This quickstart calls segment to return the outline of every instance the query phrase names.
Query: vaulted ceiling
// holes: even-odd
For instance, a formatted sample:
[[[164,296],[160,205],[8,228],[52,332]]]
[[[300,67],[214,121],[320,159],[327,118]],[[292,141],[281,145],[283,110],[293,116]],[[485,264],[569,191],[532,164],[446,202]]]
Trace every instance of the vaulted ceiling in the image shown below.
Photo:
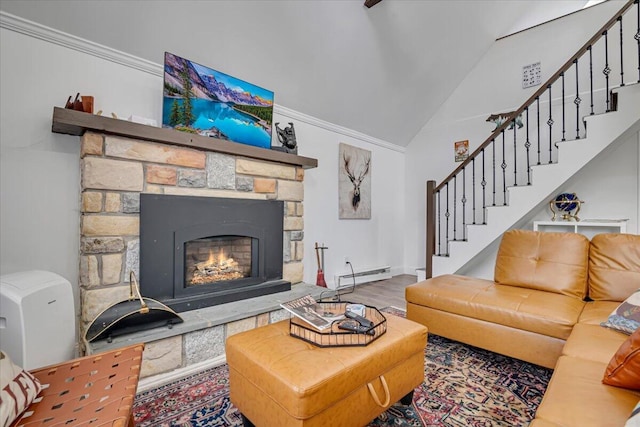
[[[406,146],[486,52],[497,38],[582,8],[587,0],[499,0],[487,1],[465,0],[385,0],[370,8],[364,6],[364,0],[217,0],[213,1],[125,0],[1,0],[1,10],[121,51],[161,64],[165,50],[274,91],[277,104],[393,144]]]

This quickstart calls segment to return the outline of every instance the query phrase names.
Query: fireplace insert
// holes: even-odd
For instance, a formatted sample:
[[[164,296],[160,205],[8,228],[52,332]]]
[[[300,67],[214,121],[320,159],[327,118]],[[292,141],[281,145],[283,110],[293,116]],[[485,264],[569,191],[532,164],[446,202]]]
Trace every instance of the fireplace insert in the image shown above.
[[[140,203],[140,288],[144,296],[157,299],[179,312],[290,290],[291,283],[282,279],[283,257],[283,224],[284,202],[277,201],[141,194]]]

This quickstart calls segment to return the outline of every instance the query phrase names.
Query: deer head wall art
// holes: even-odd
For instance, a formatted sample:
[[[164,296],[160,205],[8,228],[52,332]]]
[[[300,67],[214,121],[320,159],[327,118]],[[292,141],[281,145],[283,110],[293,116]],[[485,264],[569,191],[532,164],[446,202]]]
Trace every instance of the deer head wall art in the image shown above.
[[[339,149],[339,219],[367,219],[371,218],[371,152],[341,143]]]

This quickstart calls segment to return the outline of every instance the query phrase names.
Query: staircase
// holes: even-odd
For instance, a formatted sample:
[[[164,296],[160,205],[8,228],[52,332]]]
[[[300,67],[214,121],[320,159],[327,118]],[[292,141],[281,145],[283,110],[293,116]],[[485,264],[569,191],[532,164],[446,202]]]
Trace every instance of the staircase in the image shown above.
[[[427,183],[427,258],[426,277],[456,273],[509,230],[516,227],[532,211],[547,203],[565,182],[603,152],[640,131],[640,14],[638,0],[631,0],[517,110],[464,162],[437,186],[432,180]],[[593,63],[594,52],[605,52],[602,65]],[[633,23],[633,31],[623,36],[622,25],[624,15],[626,29]],[[524,123],[521,129],[516,125],[516,117]]]
[[[501,237],[503,233],[513,227],[531,211],[548,202],[563,184],[591,161],[617,142],[626,140],[632,135],[640,132],[640,83],[618,88],[618,111],[586,117],[588,134],[586,138],[558,143],[558,163],[536,165],[532,166],[532,185],[508,187],[508,206],[490,206],[486,208],[486,225],[478,224],[467,225],[467,241],[449,241],[449,256],[434,256],[432,276],[454,273],[463,267],[484,249]]]

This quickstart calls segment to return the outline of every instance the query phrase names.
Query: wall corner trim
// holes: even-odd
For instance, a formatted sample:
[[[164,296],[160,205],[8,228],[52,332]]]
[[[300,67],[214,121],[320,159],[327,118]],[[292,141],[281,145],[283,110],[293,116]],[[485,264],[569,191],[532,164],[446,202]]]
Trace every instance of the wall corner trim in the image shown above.
[[[136,56],[60,31],[0,10],[0,28],[5,29],[38,39],[131,68],[162,78],[163,74],[163,66]],[[405,148],[367,135],[302,113],[276,104],[273,109],[278,114],[349,137],[401,153],[405,153]]]

